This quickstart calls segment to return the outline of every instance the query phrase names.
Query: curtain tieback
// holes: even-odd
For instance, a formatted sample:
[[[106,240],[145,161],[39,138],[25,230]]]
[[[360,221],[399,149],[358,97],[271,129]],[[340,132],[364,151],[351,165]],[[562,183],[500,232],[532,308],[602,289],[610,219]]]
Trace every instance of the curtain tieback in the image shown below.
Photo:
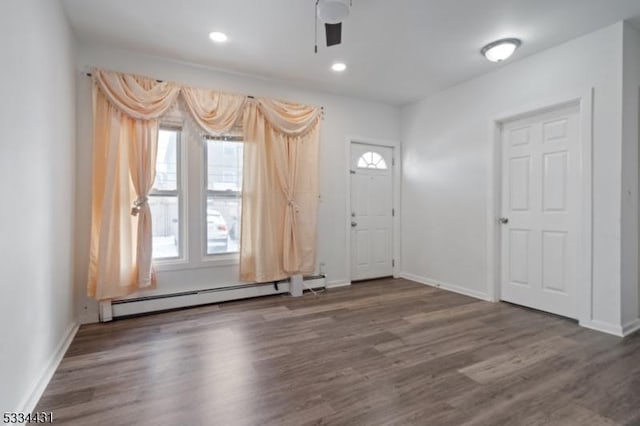
[[[288,198],[287,201],[288,206],[294,209],[294,210],[297,214],[299,211],[299,206],[292,198]]]
[[[148,203],[148,197],[146,196],[142,196],[144,197],[140,197],[133,202],[133,207],[131,210],[131,214],[132,216],[136,216],[138,215],[140,211],[142,206]]]

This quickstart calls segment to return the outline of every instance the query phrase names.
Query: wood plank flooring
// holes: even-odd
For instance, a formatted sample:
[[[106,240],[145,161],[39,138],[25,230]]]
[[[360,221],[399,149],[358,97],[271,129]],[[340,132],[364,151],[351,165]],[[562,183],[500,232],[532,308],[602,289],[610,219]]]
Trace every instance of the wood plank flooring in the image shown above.
[[[640,425],[640,334],[622,339],[584,329],[571,320],[503,303],[493,304],[399,279],[366,282],[299,298],[278,296],[220,304],[82,327],[37,407],[37,411],[53,411],[56,424],[83,425],[391,425]]]

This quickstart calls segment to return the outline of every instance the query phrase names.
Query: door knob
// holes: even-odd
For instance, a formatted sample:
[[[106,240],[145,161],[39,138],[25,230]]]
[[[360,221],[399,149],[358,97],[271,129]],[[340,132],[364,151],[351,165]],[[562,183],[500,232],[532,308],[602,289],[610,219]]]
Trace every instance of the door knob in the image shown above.
[[[508,224],[509,220],[509,219],[504,217],[500,217],[499,220],[500,223],[503,224]]]
[[[357,225],[357,223],[353,221],[351,223],[351,227],[356,227]]]

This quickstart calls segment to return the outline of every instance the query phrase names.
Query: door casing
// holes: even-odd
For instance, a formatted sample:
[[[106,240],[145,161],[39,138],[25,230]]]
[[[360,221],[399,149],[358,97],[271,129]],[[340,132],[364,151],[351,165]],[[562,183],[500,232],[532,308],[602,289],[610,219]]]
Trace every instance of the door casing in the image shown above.
[[[487,217],[487,280],[490,299],[496,302],[501,300],[501,227],[498,222],[501,210],[502,194],[502,124],[511,121],[570,106],[577,106],[579,110],[579,162],[580,198],[579,203],[581,214],[578,239],[578,264],[576,280],[577,313],[580,325],[591,328],[598,328],[593,325],[592,293],[593,289],[592,278],[592,156],[593,138],[592,134],[593,88],[583,93],[569,93],[554,99],[545,100],[516,110],[500,114],[490,122],[491,148],[489,162]]]
[[[393,206],[395,213],[393,220],[393,257],[394,263],[392,268],[394,278],[398,277],[401,271],[400,244],[401,220],[401,188],[400,184],[401,172],[401,149],[399,141],[388,140],[357,136],[347,136],[345,139],[345,150],[344,159],[346,167],[345,169],[346,207],[345,214],[346,248],[346,270],[347,274],[346,281],[336,285],[350,285],[352,273],[351,268],[351,213],[352,209],[351,202],[351,145],[354,143],[367,145],[387,147],[392,149],[394,162],[392,167],[393,171]],[[330,287],[333,283],[326,283]]]

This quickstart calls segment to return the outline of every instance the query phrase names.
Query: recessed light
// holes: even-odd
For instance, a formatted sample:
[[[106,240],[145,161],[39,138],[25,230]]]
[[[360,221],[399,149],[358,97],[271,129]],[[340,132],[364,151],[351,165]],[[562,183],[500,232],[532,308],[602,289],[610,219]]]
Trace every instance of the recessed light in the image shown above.
[[[491,43],[485,46],[481,49],[481,53],[491,62],[500,62],[505,60],[509,58],[521,44],[521,40],[514,38],[506,38]]]
[[[215,42],[220,43],[226,42],[228,38],[226,34],[221,32],[212,32],[208,35],[210,39]]]
[[[331,66],[331,68],[332,70],[336,72],[341,72],[345,71],[347,67],[346,64],[339,62],[335,63]]]

